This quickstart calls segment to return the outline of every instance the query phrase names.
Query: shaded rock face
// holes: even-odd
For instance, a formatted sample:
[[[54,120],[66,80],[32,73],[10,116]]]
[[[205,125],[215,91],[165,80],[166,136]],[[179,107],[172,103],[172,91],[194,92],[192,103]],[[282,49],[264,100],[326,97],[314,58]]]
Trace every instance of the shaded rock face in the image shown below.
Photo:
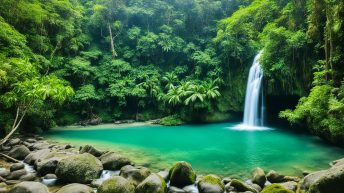
[[[133,183],[136,186],[149,176],[151,174],[150,170],[144,167],[136,167],[129,165],[122,167],[120,172],[120,176],[121,176],[127,179]]]
[[[170,184],[171,186],[175,186],[181,188],[188,185],[194,184],[196,180],[196,174],[189,163],[185,162],[178,162],[170,169],[169,174]]]
[[[267,180],[272,183],[276,183],[283,182],[284,180],[285,175],[284,177],[284,175],[280,175],[280,174],[273,170],[270,170],[266,176]]]
[[[253,172],[253,177],[252,182],[259,185],[260,187],[264,187],[264,185],[266,181],[265,173],[263,169],[259,168],[256,168]]]
[[[127,165],[131,165],[131,164],[130,160],[124,157],[113,152],[108,152],[104,154],[99,158],[101,162],[103,165],[104,169],[111,170],[118,170],[122,168],[122,167]]]
[[[122,177],[118,176],[114,177],[113,177],[107,180],[98,188],[97,193],[135,193],[135,188],[133,184],[129,181]]]
[[[16,185],[10,190],[9,189],[9,193],[49,193],[49,191],[47,187],[41,183],[37,182],[22,182]]]
[[[73,155],[66,158],[60,161],[57,166],[55,173],[59,179],[60,179],[67,182],[86,183],[90,182],[94,179],[98,178],[100,174],[103,169],[101,162],[95,157],[91,154],[85,153],[86,154]]]
[[[143,182],[138,185],[136,189],[136,193],[166,193],[167,191],[167,186],[163,178],[160,176],[156,174],[151,174],[150,176],[146,178]]]
[[[273,184],[269,186],[267,186],[267,187],[263,189],[261,193],[294,193],[294,192],[286,188],[281,185],[277,184]]]
[[[319,171],[312,173],[311,173],[304,177],[304,178],[301,183],[300,188],[302,190],[308,190],[312,184],[313,184],[318,180],[324,175],[325,175],[326,171],[327,170],[321,170],[323,171]]]
[[[225,190],[224,185],[219,177],[215,175],[208,175],[206,176],[205,176],[200,180],[198,184],[198,188],[200,193],[223,193]]]
[[[80,154],[84,153],[88,153],[93,155],[97,157],[101,156],[103,152],[97,149],[90,145],[86,145],[82,147],[81,146],[79,153],[80,151]]]
[[[10,167],[10,171],[12,172],[17,170],[24,169],[25,165],[22,163],[14,163],[16,164],[12,164]]]
[[[311,193],[343,193],[344,189],[344,165],[338,165],[340,166],[335,166],[326,171],[324,174],[311,185],[308,192]]]
[[[65,186],[64,186],[59,190],[55,193],[93,193],[93,189],[90,187],[86,185],[75,183],[72,184],[69,184]]]
[[[10,151],[8,155],[14,158],[19,160],[23,160],[29,153],[30,155],[30,150],[25,146],[24,145],[20,145],[20,146],[15,147]]]

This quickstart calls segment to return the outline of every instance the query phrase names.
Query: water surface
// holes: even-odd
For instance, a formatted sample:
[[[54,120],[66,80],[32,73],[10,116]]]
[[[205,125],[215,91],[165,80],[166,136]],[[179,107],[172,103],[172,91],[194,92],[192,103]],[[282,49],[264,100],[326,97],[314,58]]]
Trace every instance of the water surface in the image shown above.
[[[156,171],[161,169],[168,168],[176,161],[183,160],[190,162],[194,168],[198,173],[203,174],[213,173],[223,176],[246,177],[256,167],[261,167],[266,170],[273,169],[284,174],[291,175],[300,175],[303,170],[318,170],[328,167],[328,162],[340,158],[344,155],[344,150],[336,147],[330,146],[322,142],[319,138],[300,133],[290,132],[276,128],[271,128],[271,130],[255,131],[248,131],[232,130],[237,124],[224,123],[220,124],[198,125],[188,125],[173,127],[147,125],[122,128],[110,128],[113,126],[105,126],[109,128],[100,128],[94,129],[90,128],[78,130],[55,129],[47,134],[48,138],[62,142],[66,142],[78,145],[91,144],[102,149],[113,150],[121,153],[131,158],[136,164],[146,166]]]

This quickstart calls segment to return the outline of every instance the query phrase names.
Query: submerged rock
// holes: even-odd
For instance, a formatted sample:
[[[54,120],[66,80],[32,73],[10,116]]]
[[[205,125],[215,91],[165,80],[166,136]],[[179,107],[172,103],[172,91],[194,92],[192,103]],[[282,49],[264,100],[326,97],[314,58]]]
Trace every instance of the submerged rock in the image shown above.
[[[55,193],[92,193],[94,192],[92,188],[86,185],[75,183],[72,184],[69,184],[65,186],[64,186],[59,190]]]
[[[142,182],[138,185],[135,192],[138,193],[166,193],[167,191],[167,186],[163,178],[160,176],[156,174],[152,174],[149,176]]]
[[[269,186],[267,186],[267,187],[263,189],[261,193],[294,193],[294,192],[286,188],[281,185],[277,184],[273,184]]]
[[[208,176],[204,176],[198,183],[198,188],[200,193],[223,193],[225,190],[224,185],[219,177],[214,175],[206,175]]]
[[[88,183],[95,179],[99,177],[101,172],[103,169],[101,162],[95,157],[91,154],[85,153],[86,154],[82,154],[70,156],[60,161],[58,164],[55,172],[58,178],[64,181],[69,182],[84,183]]]
[[[115,176],[103,182],[103,184],[98,188],[97,193],[135,193],[135,188],[133,184],[131,182],[124,178],[119,176]]]
[[[129,165],[122,167],[120,172],[120,176],[121,176],[127,179],[133,183],[136,186],[149,176],[151,174],[150,170],[144,167],[136,167]]]
[[[265,173],[264,170],[258,167],[259,168],[256,168],[253,172],[253,177],[252,182],[259,185],[260,187],[264,187],[264,185],[266,181]]]
[[[29,153],[30,155],[30,150],[25,146],[24,145],[20,145],[20,146],[15,147],[10,151],[8,155],[11,157],[16,158],[14,159],[23,160]]]
[[[189,163],[185,162],[178,162],[170,169],[169,173],[170,185],[175,186],[181,188],[188,185],[194,184],[196,180],[196,174]]]
[[[118,170],[122,168],[122,167],[127,165],[131,165],[131,161],[129,159],[122,156],[113,152],[108,152],[100,156],[100,160],[103,165],[104,169],[111,170]]]
[[[21,182],[13,187],[8,193],[49,193],[49,191],[47,187],[41,183],[37,182]]]

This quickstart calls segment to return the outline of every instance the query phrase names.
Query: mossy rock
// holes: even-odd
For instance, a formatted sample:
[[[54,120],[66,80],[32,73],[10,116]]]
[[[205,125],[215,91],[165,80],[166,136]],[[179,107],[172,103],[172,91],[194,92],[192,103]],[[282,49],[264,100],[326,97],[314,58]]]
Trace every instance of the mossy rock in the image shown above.
[[[136,189],[136,193],[167,193],[167,187],[166,183],[162,177],[156,174],[152,174],[146,178],[143,182],[138,185]]]
[[[133,184],[131,182],[124,178],[119,176],[115,176],[103,182],[100,186],[97,191],[97,193],[135,193],[135,188]]]
[[[185,162],[178,162],[170,169],[169,174],[170,184],[171,186],[175,186],[180,188],[184,187],[188,185],[194,184],[196,180],[196,174],[189,163]]]
[[[241,181],[236,179],[233,179],[230,183],[230,185],[234,187],[237,191],[241,192],[250,191],[254,193],[257,192],[257,191],[248,185]]]
[[[62,180],[67,182],[84,183],[88,183],[95,179],[99,177],[101,172],[103,169],[102,164],[97,158],[90,154],[86,153],[84,154],[80,154],[71,156],[64,159],[59,162],[57,166],[56,172],[55,172],[58,178]]]
[[[290,190],[279,184],[273,184],[269,186],[267,186],[267,187],[263,189],[261,193],[294,193],[294,192]]]
[[[144,167],[136,167],[129,165],[122,167],[120,172],[120,176],[121,176],[127,179],[133,183],[136,186],[149,176],[151,173],[149,169]]]
[[[225,190],[224,185],[221,180],[221,178],[215,175],[209,175],[205,176],[200,180],[198,184],[198,188],[200,193],[223,193]]]

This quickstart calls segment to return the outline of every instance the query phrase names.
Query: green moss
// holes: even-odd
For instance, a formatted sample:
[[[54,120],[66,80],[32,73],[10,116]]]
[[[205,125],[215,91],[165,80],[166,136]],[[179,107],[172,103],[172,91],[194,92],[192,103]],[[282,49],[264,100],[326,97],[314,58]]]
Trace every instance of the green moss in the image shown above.
[[[220,187],[224,191],[225,188],[223,182],[222,184],[221,178],[215,175],[210,174],[212,175],[207,175],[202,178],[198,184],[198,189],[199,189],[201,193],[202,191],[201,192],[202,187],[201,189],[202,184],[207,184],[216,185]]]
[[[287,189],[281,185],[279,184],[273,184],[269,186],[263,189],[264,190],[260,193],[294,193],[294,192],[288,189]]]
[[[180,117],[179,115],[170,115],[172,116],[168,116],[161,119],[160,123],[161,125],[170,126],[175,126],[184,124],[184,123]]]
[[[246,184],[239,180],[235,179],[234,178],[231,182],[231,186],[232,186],[237,190],[241,192],[249,191],[254,192],[256,192],[256,190],[255,190]]]
[[[134,185],[124,178],[119,176],[117,176],[107,180],[98,188],[97,192],[100,193],[135,193],[135,189]]]
[[[173,186],[179,187],[183,187],[189,185],[194,184],[196,180],[196,174],[189,163],[185,162],[178,162],[170,169],[169,174],[170,184]]]

